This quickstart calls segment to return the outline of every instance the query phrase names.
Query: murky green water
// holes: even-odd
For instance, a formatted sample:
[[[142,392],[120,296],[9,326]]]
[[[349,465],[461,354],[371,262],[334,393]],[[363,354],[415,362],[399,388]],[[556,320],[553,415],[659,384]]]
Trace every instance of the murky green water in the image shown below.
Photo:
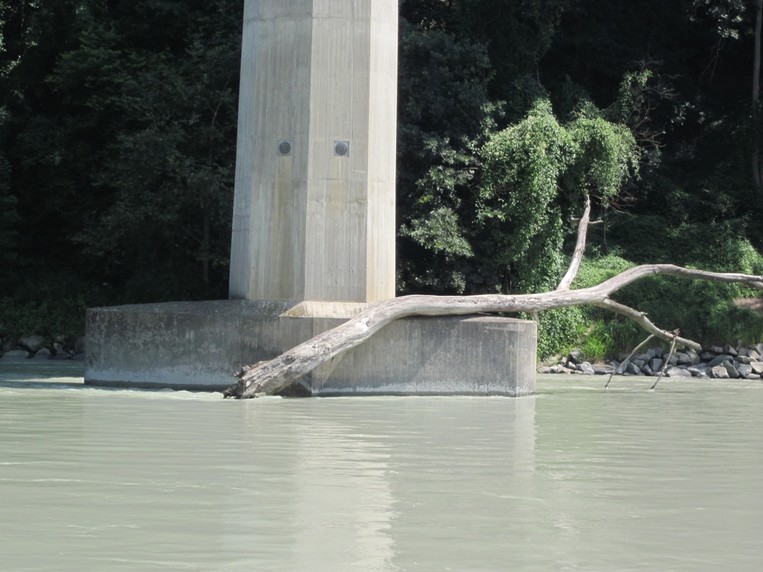
[[[399,570],[751,571],[763,569],[763,383],[664,381],[651,393],[648,380],[620,379],[603,392],[603,378],[540,378],[537,396],[528,398],[354,398],[291,400],[223,401],[218,394],[100,390],[81,386],[79,366],[0,366],[0,570],[374,571]]]

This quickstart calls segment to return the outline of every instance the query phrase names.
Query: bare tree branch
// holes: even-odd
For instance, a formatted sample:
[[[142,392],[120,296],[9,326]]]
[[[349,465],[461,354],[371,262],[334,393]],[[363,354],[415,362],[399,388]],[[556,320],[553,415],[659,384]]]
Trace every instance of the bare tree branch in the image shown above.
[[[557,290],[565,290],[569,289],[579,269],[585,250],[587,238],[587,230],[589,225],[591,205],[590,198],[586,195],[584,211],[578,224],[578,230],[576,244],[570,264],[566,273],[557,287]]]
[[[406,296],[373,304],[364,312],[333,329],[322,333],[273,359],[242,370],[237,376],[240,381],[226,391],[226,396],[245,398],[277,393],[322,363],[360,344],[391,321],[410,316],[431,316],[464,315],[479,313],[501,313],[532,312],[579,305],[597,305],[630,317],[651,333],[667,341],[673,341],[675,334],[657,328],[641,313],[610,300],[611,294],[644,277],[658,275],[670,275],[693,279],[742,283],[763,290],[763,276],[728,273],[718,273],[681,267],[667,264],[655,264],[634,267],[593,287],[575,290],[558,290],[537,294],[507,295],[493,294],[470,296]],[[679,337],[679,342],[696,349],[700,346],[694,342]]]

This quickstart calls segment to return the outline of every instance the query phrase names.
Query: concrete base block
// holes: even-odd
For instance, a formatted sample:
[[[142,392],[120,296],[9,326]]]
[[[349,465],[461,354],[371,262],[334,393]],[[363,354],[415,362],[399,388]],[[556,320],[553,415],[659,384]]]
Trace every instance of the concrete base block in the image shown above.
[[[298,303],[285,301],[228,301],[176,302],[89,309],[87,315],[87,347],[85,383],[93,385],[204,390],[220,390],[235,382],[233,375],[241,366],[273,357],[301,342],[344,321],[364,308],[364,304]],[[525,395],[534,393],[535,382],[536,324],[530,321],[484,316],[461,317],[420,317],[398,320],[384,328],[365,343],[324,364],[300,381],[301,394],[317,396],[348,395]]]

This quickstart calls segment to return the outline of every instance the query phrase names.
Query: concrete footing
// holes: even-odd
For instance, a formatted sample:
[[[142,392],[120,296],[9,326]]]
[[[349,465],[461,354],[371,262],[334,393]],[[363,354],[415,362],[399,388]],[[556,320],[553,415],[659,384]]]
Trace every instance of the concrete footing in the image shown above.
[[[235,382],[233,375],[241,366],[274,357],[293,346],[344,321],[363,309],[363,304],[228,300],[222,301],[160,303],[89,309],[87,315],[87,347],[85,383],[93,385],[204,390],[220,390]],[[396,321],[384,328],[365,343],[324,364],[300,381],[298,393],[316,396],[349,395],[524,395],[534,393],[535,384],[536,324],[530,321],[485,316],[408,318]]]

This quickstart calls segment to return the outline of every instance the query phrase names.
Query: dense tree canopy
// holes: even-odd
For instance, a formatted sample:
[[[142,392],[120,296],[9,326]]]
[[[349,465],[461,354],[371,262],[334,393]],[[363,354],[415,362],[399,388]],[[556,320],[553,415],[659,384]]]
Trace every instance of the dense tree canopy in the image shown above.
[[[760,180],[759,45],[759,0],[633,0],[625,3],[597,0],[405,0],[401,1],[398,151],[398,289],[400,293],[504,293],[546,289],[554,285],[566,264],[574,222],[586,193],[593,198],[595,224],[590,239],[591,263],[580,272],[581,280],[640,262],[664,262],[760,273],[763,236]],[[30,329],[77,328],[82,306],[107,303],[226,297],[241,23],[243,0],[57,0],[0,0],[0,336]],[[692,338],[747,335],[758,326],[739,314],[729,323],[729,299],[746,293],[738,287],[713,292],[719,307],[688,319]],[[559,315],[545,329],[563,329],[566,340],[597,323],[597,315]],[[55,325],[29,321],[42,306],[63,316]],[[651,302],[644,287],[621,293],[647,303]],[[612,322],[603,337],[618,338],[618,325]],[[677,309],[654,306],[654,318]],[[658,288],[675,287],[667,279]]]

